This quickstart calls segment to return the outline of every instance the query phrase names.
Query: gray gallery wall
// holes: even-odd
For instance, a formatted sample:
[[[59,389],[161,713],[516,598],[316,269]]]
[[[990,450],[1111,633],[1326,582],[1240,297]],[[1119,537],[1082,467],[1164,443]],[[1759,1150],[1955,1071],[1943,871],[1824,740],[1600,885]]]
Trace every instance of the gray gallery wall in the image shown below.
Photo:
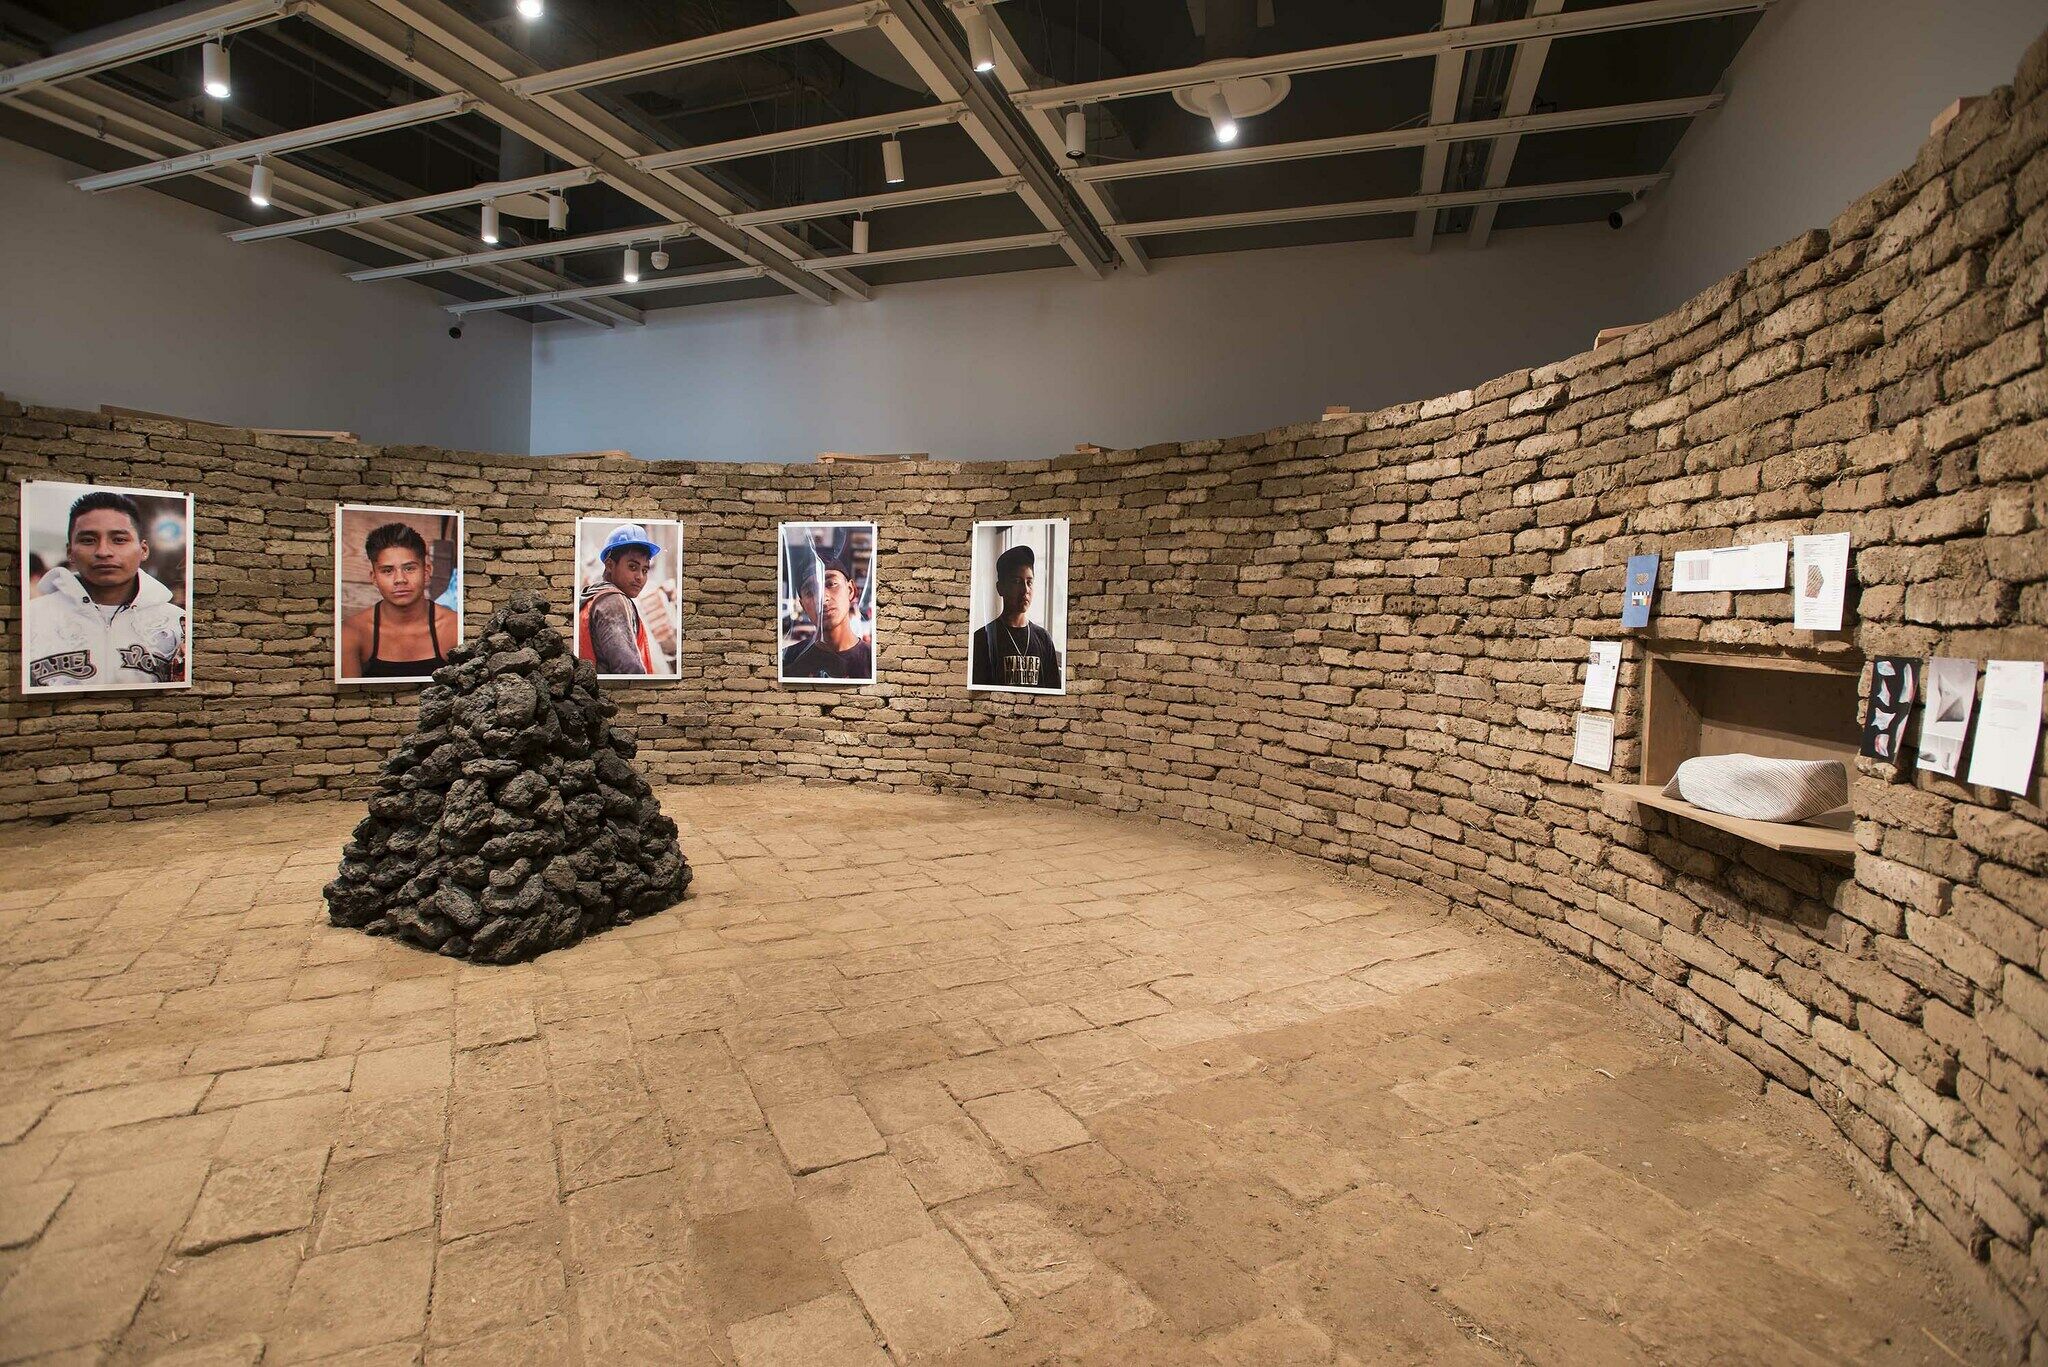
[[[1362,409],[1456,388],[1586,347],[1598,326],[1614,320],[1611,236],[1605,228],[1578,227],[1501,236],[1494,251],[1414,254],[1405,240],[1172,259],[1147,276],[1121,272],[1096,282],[1072,268],[896,286],[827,308],[794,299],[658,311],[636,330],[535,329],[533,451],[620,449],[655,458],[807,460],[820,451],[927,452],[946,459],[1033,458],[1071,449],[1078,440],[1123,447],[1314,420],[1331,403]]]
[[[459,343],[446,336],[450,319],[432,292],[399,282],[357,284],[344,279],[344,260],[299,243],[230,244],[221,234],[235,225],[223,217],[143,188],[89,196],[67,184],[84,169],[19,145],[0,141],[0,392],[22,401],[89,408],[108,403],[237,425],[352,430],[365,438],[512,452],[526,449],[532,376],[527,324],[507,319],[473,319]]]
[[[1779,0],[1746,43],[1730,72],[1730,98],[1721,109],[1695,123],[1673,157],[1678,173],[1654,208],[1629,231],[1642,233],[1646,264],[1644,317],[1666,311],[1743,262],[1808,228],[1826,225],[1842,208],[1913,161],[1934,117],[1960,96],[1976,94],[2008,82],[2019,58],[2048,21],[2044,0]]]

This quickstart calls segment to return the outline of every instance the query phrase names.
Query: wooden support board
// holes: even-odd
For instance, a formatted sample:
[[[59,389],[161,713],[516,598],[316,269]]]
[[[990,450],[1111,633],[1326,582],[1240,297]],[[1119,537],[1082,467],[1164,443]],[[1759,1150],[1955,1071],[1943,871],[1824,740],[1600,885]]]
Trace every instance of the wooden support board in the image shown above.
[[[1802,823],[1767,822],[1719,814],[1698,807],[1679,798],[1664,796],[1659,785],[1604,782],[1597,784],[1602,790],[1619,794],[1638,803],[1719,829],[1775,850],[1840,858],[1852,858],[1858,848],[1850,829],[1853,817],[1846,807]]]

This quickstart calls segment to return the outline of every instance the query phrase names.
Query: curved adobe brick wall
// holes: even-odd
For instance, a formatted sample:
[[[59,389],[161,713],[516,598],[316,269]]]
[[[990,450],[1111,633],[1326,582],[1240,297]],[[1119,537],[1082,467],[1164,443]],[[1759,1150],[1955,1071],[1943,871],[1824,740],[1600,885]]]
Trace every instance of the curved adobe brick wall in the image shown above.
[[[2037,43],[2015,83],[1973,108],[1886,186],[1618,345],[1428,402],[1238,439],[1034,462],[841,474],[812,467],[652,464],[614,456],[535,459],[297,442],[208,427],[16,407],[0,411],[6,479],[82,476],[199,493],[197,690],[181,695],[23,702],[0,703],[0,819],[119,815],[358,789],[407,721],[410,693],[334,687],[330,680],[329,506],[339,499],[465,507],[471,611],[561,578],[577,514],[633,512],[687,519],[688,652],[681,686],[617,689],[660,777],[691,782],[780,775],[1052,797],[1228,830],[1417,885],[1605,967],[1642,1006],[1759,1088],[1826,1117],[1866,1176],[1950,1261],[2012,1338],[2046,1358],[2048,1173],[2048,811],[1955,781],[1859,775],[1854,870],[1772,852],[1605,799],[1566,764],[1584,640],[1615,631],[1624,557],[1838,528],[1853,532],[1860,590],[1850,631],[1823,638],[1791,630],[1787,595],[1662,597],[1648,640],[1800,651],[1839,661],[1874,655],[2048,656],[2048,337],[2048,47]],[[966,536],[974,519],[1019,514],[1072,518],[1071,694],[1057,699],[970,696],[965,690]],[[778,688],[772,651],[773,523],[813,517],[874,517],[883,531],[882,683],[859,692]],[[1618,772],[1635,764],[1640,648],[1631,647],[1618,704]],[[0,509],[0,550],[13,553],[12,505]]]

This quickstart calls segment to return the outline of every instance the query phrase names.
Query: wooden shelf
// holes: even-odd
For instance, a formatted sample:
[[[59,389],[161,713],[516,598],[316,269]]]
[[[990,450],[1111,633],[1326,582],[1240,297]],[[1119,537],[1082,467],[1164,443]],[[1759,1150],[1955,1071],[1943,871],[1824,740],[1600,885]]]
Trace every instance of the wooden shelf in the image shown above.
[[[1603,782],[1596,785],[1605,791],[1619,794],[1638,803],[1719,829],[1778,851],[1852,859],[1858,848],[1850,830],[1852,815],[1846,807],[1802,823],[1767,822],[1714,813],[1683,800],[1663,795],[1661,785]]]

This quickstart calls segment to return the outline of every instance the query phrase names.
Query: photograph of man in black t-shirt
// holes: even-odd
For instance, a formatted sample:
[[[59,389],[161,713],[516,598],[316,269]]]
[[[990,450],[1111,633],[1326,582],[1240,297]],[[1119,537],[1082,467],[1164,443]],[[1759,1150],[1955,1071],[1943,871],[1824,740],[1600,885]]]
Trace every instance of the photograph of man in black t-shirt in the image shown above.
[[[1065,524],[1056,520],[1021,524],[982,524],[974,530],[972,574],[976,614],[988,602],[994,614],[971,627],[969,686],[976,688],[1059,693],[1065,691],[1063,665]]]
[[[784,681],[874,682],[875,669],[871,616],[865,611],[873,602],[866,567],[872,565],[873,524],[789,524],[783,530],[783,602],[800,604],[800,616],[785,615],[779,677]]]

